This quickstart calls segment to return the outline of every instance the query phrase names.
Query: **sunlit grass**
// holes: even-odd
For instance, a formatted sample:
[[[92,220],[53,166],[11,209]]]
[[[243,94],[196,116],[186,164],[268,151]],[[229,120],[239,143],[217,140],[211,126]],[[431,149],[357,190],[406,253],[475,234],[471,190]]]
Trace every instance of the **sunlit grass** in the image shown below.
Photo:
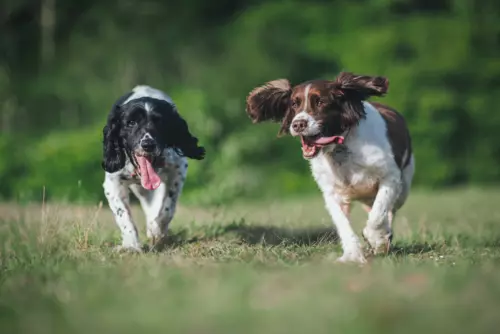
[[[106,204],[84,207],[51,204],[20,206],[9,204],[0,205],[0,261],[0,333],[143,333],[156,332],[183,333],[386,333],[495,333],[499,326],[500,290],[500,191],[459,190],[442,193],[414,193],[397,218],[394,250],[389,256],[372,259],[366,267],[338,265],[332,261],[341,253],[320,196],[269,202],[240,203],[214,208],[181,207],[171,227],[171,236],[168,248],[160,253],[116,254],[111,247],[119,241],[119,235]],[[353,218],[356,230],[360,231],[366,218],[362,209],[356,209]],[[143,217],[136,206],[134,212],[145,243]]]

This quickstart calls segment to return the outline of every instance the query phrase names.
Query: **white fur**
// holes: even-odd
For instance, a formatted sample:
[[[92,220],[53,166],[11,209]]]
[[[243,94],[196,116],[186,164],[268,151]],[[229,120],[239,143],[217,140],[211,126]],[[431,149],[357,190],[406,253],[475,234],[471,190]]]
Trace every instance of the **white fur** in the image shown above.
[[[147,237],[154,242],[162,239],[167,233],[168,227],[175,213],[177,201],[181,194],[187,174],[188,164],[187,158],[180,156],[170,147],[164,150],[165,166],[158,173],[162,181],[157,189],[150,191],[142,187],[139,179],[132,177],[135,171],[133,165],[128,158],[123,169],[114,173],[105,172],[105,177],[103,185],[105,195],[116,222],[121,232],[122,244],[119,248],[141,252],[141,245],[136,227],[130,212],[129,195],[131,190],[138,199],[145,214],[147,226]],[[133,93],[123,104],[142,97],[151,97],[164,100],[173,104],[172,100],[164,93],[148,86],[138,86],[133,89]],[[143,138],[152,137],[147,132]],[[145,108],[152,108],[147,102]]]
[[[152,111],[153,108],[152,107],[150,104],[151,103],[146,102],[144,106],[145,109],[148,113]]]
[[[293,129],[293,122],[297,121],[298,120],[304,120],[306,121],[308,125],[306,129],[299,134],[305,136],[312,136],[316,135],[320,133],[321,128],[317,121],[310,115],[306,112],[304,111],[300,111],[294,118],[290,127],[290,133],[294,136],[300,135]]]
[[[141,145],[143,141],[148,139],[152,139],[152,137],[150,133],[148,132],[146,132],[141,139],[140,141]],[[146,106],[148,105],[146,102]],[[147,106],[146,109],[147,111]]]
[[[294,121],[301,120],[305,120],[307,123],[307,128],[303,131],[300,134],[306,136],[314,136],[320,132],[321,128],[317,121],[313,117],[307,113],[309,106],[309,92],[312,84],[308,84],[305,88],[304,95],[304,103],[305,101],[304,107],[294,118],[291,124],[290,129],[290,133],[295,136],[299,135],[292,127]]]
[[[169,225],[175,214],[177,201],[181,194],[187,173],[187,158],[178,156],[172,149],[167,149],[166,167],[158,174],[162,180],[160,186],[154,190],[146,190],[140,185],[140,181],[132,179],[126,180],[122,179],[122,175],[130,175],[133,170],[133,166],[128,160],[123,170],[113,173],[105,173],[105,179],[103,185],[107,200],[116,222],[121,232],[122,238],[122,244],[120,248],[141,251],[141,244],[138,235],[136,226],[130,212],[129,199],[129,190],[131,190],[138,199],[145,214],[147,227],[147,237],[153,241],[158,241],[165,237],[167,233]]]
[[[309,93],[311,85],[312,84],[308,84],[305,89],[304,96],[305,101],[304,110],[303,108],[302,112],[306,113],[307,109],[308,111],[309,103]]]
[[[310,164],[313,176],[323,195],[326,207],[335,225],[343,247],[343,254],[338,260],[343,262],[350,261],[362,263],[366,262],[359,239],[354,232],[347,216],[342,210],[342,205],[348,204],[352,201],[361,199],[353,198],[352,194],[362,191],[379,182],[379,189],[373,203],[366,203],[372,206],[363,234],[373,248],[377,249],[384,246],[392,232],[389,219],[389,214],[393,215],[404,203],[409,193],[414,172],[415,165],[413,155],[409,165],[401,172],[394,159],[388,137],[386,123],[378,111],[368,103],[364,102],[366,118],[361,121],[357,127],[352,128],[345,139],[345,144],[350,152],[345,155],[333,153],[337,145],[333,144],[322,149],[318,156],[310,160]]]
[[[165,93],[157,89],[147,85],[140,85],[136,86],[132,89],[133,93],[123,104],[125,104],[133,100],[138,99],[142,97],[149,97],[167,101],[168,102],[172,104],[173,104],[173,101],[170,96],[169,96]]]

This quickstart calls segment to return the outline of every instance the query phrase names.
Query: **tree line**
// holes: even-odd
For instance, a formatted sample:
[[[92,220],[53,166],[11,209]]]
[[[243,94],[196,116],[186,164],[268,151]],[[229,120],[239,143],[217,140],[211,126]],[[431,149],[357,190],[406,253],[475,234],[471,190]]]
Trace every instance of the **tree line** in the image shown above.
[[[308,166],[301,156],[299,143],[293,138],[276,138],[277,124],[253,126],[244,112],[246,95],[254,87],[272,79],[286,77],[293,83],[316,78],[333,79],[340,70],[387,76],[390,81],[389,94],[378,100],[399,109],[409,121],[417,162],[415,186],[438,187],[493,184],[500,180],[500,115],[495,109],[500,100],[500,4],[496,1],[395,0],[375,1],[358,0],[312,1],[222,1],[96,0],[11,0],[0,3],[0,167],[0,196],[5,199],[39,199],[45,186],[49,198],[75,200],[101,200],[103,172],[100,166],[102,130],[108,110],[116,98],[137,84],[148,84],[167,91],[207,150],[207,160],[191,164],[184,198],[199,202],[222,202],[243,196],[272,196],[316,191]]]

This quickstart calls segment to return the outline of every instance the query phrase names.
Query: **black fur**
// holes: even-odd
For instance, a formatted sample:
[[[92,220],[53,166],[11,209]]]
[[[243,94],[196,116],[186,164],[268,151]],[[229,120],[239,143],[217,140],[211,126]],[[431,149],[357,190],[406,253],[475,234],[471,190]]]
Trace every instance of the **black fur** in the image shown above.
[[[141,147],[141,140],[145,134],[149,133],[155,145],[155,151],[146,153],[156,157],[162,155],[165,148],[174,148],[178,154],[193,159],[202,160],[205,156],[205,148],[198,146],[198,139],[190,133],[187,123],[179,114],[173,104],[167,101],[148,97],[141,97],[122,104],[134,93],[130,93],[118,98],[108,116],[107,124],[103,127],[103,156],[102,167],[106,172],[113,173],[125,167],[126,156],[131,157],[136,153],[145,154]]]
[[[200,160],[204,159],[205,155],[205,148],[198,146],[198,139],[191,134],[189,130],[188,126],[186,122],[177,112],[171,114],[167,123],[168,128],[167,132],[167,146],[175,148],[179,155],[182,155],[192,159]]]
[[[133,93],[129,92],[118,99],[114,104],[108,116],[107,123],[103,129],[103,155],[102,168],[109,173],[115,172],[123,168],[125,164],[125,153],[122,141],[119,135],[121,127],[120,116],[120,105],[128,99]]]

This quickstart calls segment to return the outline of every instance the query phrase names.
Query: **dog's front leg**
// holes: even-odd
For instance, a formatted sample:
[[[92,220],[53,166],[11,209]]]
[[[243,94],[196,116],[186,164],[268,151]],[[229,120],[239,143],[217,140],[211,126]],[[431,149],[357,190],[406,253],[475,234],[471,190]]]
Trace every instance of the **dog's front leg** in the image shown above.
[[[358,237],[353,230],[348,217],[347,217],[349,208],[347,204],[341,202],[340,198],[334,194],[323,193],[323,195],[327,209],[336,227],[337,233],[340,239],[343,251],[343,255],[336,260],[339,262],[344,262],[367,263],[363,253],[360,241]]]
[[[122,245],[118,249],[130,250],[140,252],[142,251],[136,227],[132,219],[129,204],[129,192],[127,186],[121,183],[118,177],[107,175],[103,184],[105,195],[108,201],[108,204],[113,214],[116,223],[121,231],[122,241]]]
[[[387,253],[390,247],[392,237],[392,233],[390,221],[394,204],[401,190],[401,178],[396,175],[392,175],[382,180],[381,182],[371,210],[369,211],[367,224],[363,230],[363,235],[373,250],[374,254]]]
[[[182,192],[187,173],[188,164],[185,158],[182,158],[169,169],[166,173],[166,181],[155,193],[153,197],[150,210],[152,210],[152,212],[146,216],[152,217],[148,219],[148,237],[153,246],[160,243],[164,242],[167,235],[169,226],[175,214],[178,200]]]

